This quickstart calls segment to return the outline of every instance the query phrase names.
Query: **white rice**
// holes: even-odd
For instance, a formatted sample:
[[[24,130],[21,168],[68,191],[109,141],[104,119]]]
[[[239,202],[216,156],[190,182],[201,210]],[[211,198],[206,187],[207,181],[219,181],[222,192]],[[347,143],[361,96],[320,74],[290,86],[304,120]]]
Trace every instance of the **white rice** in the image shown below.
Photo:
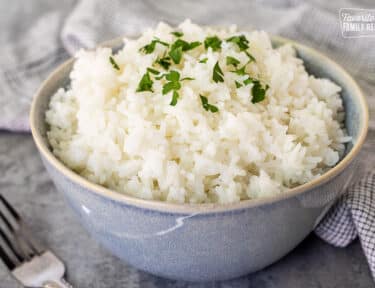
[[[213,202],[226,203],[275,195],[316,178],[338,162],[344,151],[344,143],[350,140],[343,127],[343,104],[338,92],[342,89],[327,79],[319,79],[307,74],[301,59],[297,58],[293,46],[287,45],[273,50],[268,34],[260,31],[237,32],[235,26],[221,30],[207,29],[186,21],[174,28],[162,23],[154,30],[147,30],[138,40],[125,39],[125,47],[113,57],[120,67],[120,71],[115,70],[109,60],[111,49],[99,48],[95,51],[80,51],[77,55],[73,70],[70,75],[72,87],[59,89],[52,98],[45,118],[49,125],[48,138],[55,155],[69,167],[89,180],[122,193],[142,198],[181,203],[202,203]],[[158,56],[162,56],[167,47],[157,44],[154,52],[148,55],[138,50],[157,37],[170,44],[177,39],[170,33],[177,30],[183,32],[185,41],[204,41],[207,36],[216,35],[222,39],[242,34],[249,40],[249,52],[257,59],[246,66],[246,70],[251,76],[259,78],[270,86],[263,101],[252,104],[252,84],[237,89],[234,81],[243,81],[246,77],[232,73],[233,67],[226,64],[226,56],[233,56],[245,65],[249,58],[233,43],[222,41],[221,50],[214,52],[211,48],[205,49],[203,45],[184,53],[181,63],[170,68],[179,72],[182,77],[191,77],[195,79],[181,82],[180,97],[176,106],[170,106],[171,93],[162,96],[162,86],[166,79],[154,80],[153,92],[136,92],[137,87],[148,66],[163,72],[161,67],[153,65]],[[215,83],[212,79],[213,68],[217,60],[224,74],[224,82]],[[215,113],[203,109],[200,94],[205,95],[210,103],[220,110]],[[198,63],[206,57],[207,63]]]

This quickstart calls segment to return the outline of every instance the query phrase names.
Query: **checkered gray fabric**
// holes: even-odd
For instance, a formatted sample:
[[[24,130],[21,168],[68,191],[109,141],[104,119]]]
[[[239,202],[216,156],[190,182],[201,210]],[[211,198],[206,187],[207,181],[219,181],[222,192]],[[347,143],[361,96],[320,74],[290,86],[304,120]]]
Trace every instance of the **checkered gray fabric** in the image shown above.
[[[368,261],[373,276],[375,277],[375,172],[370,172],[362,179],[357,183],[351,186],[346,193],[338,200],[315,230],[316,235],[332,245],[339,247],[345,247],[358,237],[361,243],[364,252]]]

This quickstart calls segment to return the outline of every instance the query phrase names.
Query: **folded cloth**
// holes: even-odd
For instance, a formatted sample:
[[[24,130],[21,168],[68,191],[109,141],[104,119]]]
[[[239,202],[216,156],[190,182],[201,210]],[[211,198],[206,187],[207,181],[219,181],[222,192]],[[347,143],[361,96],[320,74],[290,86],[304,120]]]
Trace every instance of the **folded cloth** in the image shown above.
[[[315,234],[325,241],[337,247],[345,247],[358,237],[359,239],[373,276],[375,279],[375,172],[370,172],[357,183],[353,184],[343,196],[339,199],[329,211],[320,223],[315,230]]]
[[[368,95],[375,89],[375,49],[369,49],[375,46],[375,38],[347,39],[342,38],[338,18],[338,8],[343,7],[355,7],[359,3],[348,0],[331,1],[335,6],[324,0],[318,0],[311,2],[295,0],[261,0],[257,1],[239,0],[235,2],[225,0],[177,1],[169,0],[149,1],[113,0],[109,1],[91,0],[81,0],[70,10],[71,1],[60,1],[34,21],[30,28],[19,34],[17,39],[0,46],[0,129],[15,131],[28,131],[28,111],[33,93],[47,74],[63,60],[74,54],[81,47],[90,48],[103,41],[122,35],[130,37],[137,35],[145,28],[163,20],[171,24],[177,24],[186,18],[203,25],[219,25],[236,23],[241,27],[254,27],[295,39],[316,48],[331,57],[342,65],[358,80]],[[349,188],[347,193],[334,205],[315,231],[318,236],[332,245],[343,247],[351,243],[358,236],[374,277],[375,274],[375,198],[374,194],[375,178],[373,172],[357,184]],[[29,3],[20,0],[17,11]],[[14,23],[10,21],[7,26],[14,27]],[[1,9],[2,13],[9,13],[7,9]],[[69,3],[65,6],[57,7],[63,3]]]

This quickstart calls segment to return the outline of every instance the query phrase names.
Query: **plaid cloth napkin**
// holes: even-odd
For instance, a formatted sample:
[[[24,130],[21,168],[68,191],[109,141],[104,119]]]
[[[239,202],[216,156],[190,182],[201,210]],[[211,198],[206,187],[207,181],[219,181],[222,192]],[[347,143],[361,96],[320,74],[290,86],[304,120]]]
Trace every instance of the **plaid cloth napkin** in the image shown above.
[[[338,18],[338,7],[358,7],[358,1],[350,0],[331,1],[334,5],[323,0],[314,1],[314,4],[296,0],[260,0],[252,2],[245,0],[232,1],[220,0],[183,1],[161,0],[156,2],[146,1],[119,1],[82,0],[75,3],[68,1],[53,1],[54,5],[41,14],[35,13],[34,17],[25,20],[30,28],[19,34],[17,38],[0,46],[0,129],[15,131],[28,131],[28,112],[32,95],[40,83],[51,70],[81,47],[90,48],[102,41],[121,35],[134,36],[138,34],[146,27],[153,26],[159,21],[168,19],[169,24],[177,24],[187,17],[200,24],[220,25],[236,23],[241,27],[254,27],[295,39],[312,46],[328,55],[344,66],[352,75],[361,81],[362,88],[369,94],[375,87],[373,80],[375,76],[375,48],[375,38],[347,39],[342,38]],[[315,233],[325,241],[335,246],[344,247],[359,237],[373,275],[375,278],[375,173],[370,173],[354,185],[337,201],[317,227]],[[7,29],[10,39],[15,24],[9,19]],[[30,1],[19,1],[19,10],[26,7]],[[3,9],[1,17],[7,19],[8,10]],[[367,6],[364,0],[361,6]],[[14,17],[16,22],[20,17]]]

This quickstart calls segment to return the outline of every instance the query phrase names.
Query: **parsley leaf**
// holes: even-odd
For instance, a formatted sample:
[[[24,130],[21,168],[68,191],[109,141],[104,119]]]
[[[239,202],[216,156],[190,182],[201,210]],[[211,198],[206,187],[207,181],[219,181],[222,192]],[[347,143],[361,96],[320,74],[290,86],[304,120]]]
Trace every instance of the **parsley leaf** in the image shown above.
[[[179,48],[174,49],[169,52],[169,55],[172,59],[175,64],[179,64],[181,60],[182,56],[182,47],[177,47]]]
[[[112,56],[111,57],[110,55],[109,60],[112,65],[114,69],[119,70],[120,70],[120,68],[118,64],[117,64]]]
[[[180,89],[181,87],[181,85],[179,81],[180,79],[180,74],[176,71],[172,70],[167,74],[165,74],[166,80],[170,81],[163,85],[162,93],[163,95],[168,94],[171,90],[176,91]]]
[[[168,57],[163,56],[165,57],[159,58],[154,62],[156,63],[163,67],[166,70],[168,70],[171,64],[171,58],[167,56]]]
[[[204,42],[204,45],[207,50],[210,46],[211,47],[213,51],[217,51],[221,49],[221,45],[222,41],[216,36],[211,36],[213,37],[207,37]]]
[[[235,81],[236,88],[239,88],[243,86],[242,84],[237,81]]]
[[[172,45],[170,50],[169,52],[169,56],[171,57],[175,64],[179,64],[182,57],[182,52],[191,50],[201,45],[201,42],[197,42],[199,41],[189,43],[184,40],[180,39],[177,39]]]
[[[148,91],[153,92],[152,88],[153,82],[150,77],[150,76],[149,72],[146,72],[141,79],[138,85],[136,92],[143,92]]]
[[[258,81],[253,79],[254,78],[249,77],[243,81],[244,86],[245,85],[248,85],[254,82],[254,81]]]
[[[267,84],[264,88],[261,84],[260,81],[256,80],[254,82],[253,80],[254,85],[252,88],[252,97],[253,95],[251,102],[255,104],[256,103],[263,101],[265,98],[265,94],[269,87]]]
[[[171,32],[171,34],[177,37],[182,37],[184,34],[183,33],[178,31],[173,31],[175,32]]]
[[[246,74],[245,70],[246,66],[245,64],[242,68],[237,69],[233,71],[230,71],[237,74],[238,75],[242,76],[246,75]]]
[[[203,59],[198,62],[200,63],[206,63],[208,60],[208,58],[203,58]]]
[[[176,105],[179,98],[179,95],[177,91],[175,90],[174,90],[172,95],[172,99],[170,103],[171,106],[175,106]]]
[[[245,51],[245,53],[248,57],[249,59],[248,63],[249,63],[253,61],[253,62],[257,62],[256,61],[255,57],[251,55],[248,51]]]
[[[224,82],[224,78],[223,77],[224,75],[220,67],[218,62],[216,62],[216,63],[213,70],[213,75],[212,77],[214,82],[218,83],[219,82]]]
[[[154,52],[157,43],[158,43],[164,46],[168,47],[169,45],[168,43],[164,42],[157,38],[155,38],[155,39],[151,41],[152,42],[148,44],[141,48],[140,47],[140,51],[146,53],[144,54],[149,54],[153,52]]]
[[[240,51],[244,51],[248,49],[249,47],[249,42],[245,35],[241,35],[237,36],[234,36],[227,39],[226,40],[227,42],[231,42],[235,44],[239,47]]]
[[[159,75],[160,73],[160,72],[152,68],[148,67],[147,70],[149,72],[155,75]]]
[[[202,95],[200,95],[201,102],[203,107],[206,111],[209,111],[213,113],[217,112],[220,110],[215,106],[213,105],[208,103],[208,101],[207,97],[206,97]]]
[[[167,82],[167,83],[163,85],[162,94],[165,95],[169,93],[170,91],[174,90],[178,90],[182,87],[181,86],[180,82]]]
[[[226,59],[226,64],[229,65],[234,65],[232,66],[237,67],[238,64],[240,64],[240,61],[237,59],[233,57],[229,56],[227,56]]]
[[[166,73],[166,78],[168,81],[175,82],[179,81],[180,77],[180,76],[179,72],[173,70],[171,71],[167,74]]]

